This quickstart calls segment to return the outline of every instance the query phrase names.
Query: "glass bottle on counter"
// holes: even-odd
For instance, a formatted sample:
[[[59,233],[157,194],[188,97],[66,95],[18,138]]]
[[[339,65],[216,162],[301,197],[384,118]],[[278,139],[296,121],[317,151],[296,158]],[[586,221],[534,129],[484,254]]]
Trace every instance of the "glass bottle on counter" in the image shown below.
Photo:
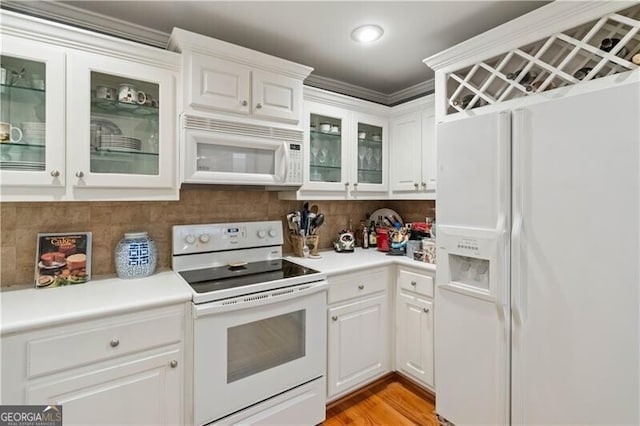
[[[371,221],[369,229],[369,247],[373,248],[377,247],[377,236],[376,227],[374,221]]]
[[[365,225],[363,229],[363,241],[362,248],[364,249],[368,249],[369,247],[369,232],[368,228],[365,223]]]

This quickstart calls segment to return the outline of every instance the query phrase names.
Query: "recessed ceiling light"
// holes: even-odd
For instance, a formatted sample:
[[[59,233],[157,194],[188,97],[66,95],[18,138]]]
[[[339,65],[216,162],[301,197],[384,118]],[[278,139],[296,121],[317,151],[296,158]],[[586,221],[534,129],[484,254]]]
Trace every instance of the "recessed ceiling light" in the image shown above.
[[[351,34],[351,38],[355,41],[361,43],[370,43],[376,41],[381,38],[384,32],[382,28],[377,25],[369,24],[367,25],[363,25],[353,30]]]

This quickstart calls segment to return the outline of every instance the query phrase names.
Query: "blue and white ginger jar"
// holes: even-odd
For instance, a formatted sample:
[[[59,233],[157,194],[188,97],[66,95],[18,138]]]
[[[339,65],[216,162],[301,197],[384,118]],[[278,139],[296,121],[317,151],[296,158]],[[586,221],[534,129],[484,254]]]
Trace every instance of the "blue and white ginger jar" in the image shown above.
[[[152,275],[155,271],[157,263],[157,248],[155,242],[149,237],[147,232],[141,232],[139,233],[125,233],[123,238],[117,245],[115,251],[115,264],[118,277],[122,279],[129,279],[146,277]]]

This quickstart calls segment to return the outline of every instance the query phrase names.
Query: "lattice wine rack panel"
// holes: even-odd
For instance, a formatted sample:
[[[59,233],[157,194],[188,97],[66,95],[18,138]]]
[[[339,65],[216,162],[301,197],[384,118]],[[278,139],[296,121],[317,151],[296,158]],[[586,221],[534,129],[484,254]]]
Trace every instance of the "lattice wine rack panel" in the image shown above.
[[[446,113],[451,114],[532,94],[635,69],[640,66],[640,4],[629,8],[527,45],[457,71],[447,76],[448,109]]]

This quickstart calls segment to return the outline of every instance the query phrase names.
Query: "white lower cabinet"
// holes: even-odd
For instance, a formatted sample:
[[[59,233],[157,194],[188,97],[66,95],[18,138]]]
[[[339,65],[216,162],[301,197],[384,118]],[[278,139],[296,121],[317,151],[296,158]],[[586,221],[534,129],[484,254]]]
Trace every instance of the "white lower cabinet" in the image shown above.
[[[390,371],[390,346],[388,304],[389,306],[388,288],[390,281],[389,268],[378,268],[365,272],[346,274],[329,278],[328,341],[327,400],[332,400],[369,382]]]
[[[400,267],[398,271],[396,290],[395,316],[396,336],[396,370],[408,376],[430,389],[434,389],[434,362],[433,293],[433,277],[424,272],[420,273]]]
[[[183,424],[184,304],[175,306],[75,323],[67,325],[3,336],[2,343],[2,404],[36,404],[41,405],[62,404],[64,425],[112,424],[125,425],[143,424],[170,425]]]

